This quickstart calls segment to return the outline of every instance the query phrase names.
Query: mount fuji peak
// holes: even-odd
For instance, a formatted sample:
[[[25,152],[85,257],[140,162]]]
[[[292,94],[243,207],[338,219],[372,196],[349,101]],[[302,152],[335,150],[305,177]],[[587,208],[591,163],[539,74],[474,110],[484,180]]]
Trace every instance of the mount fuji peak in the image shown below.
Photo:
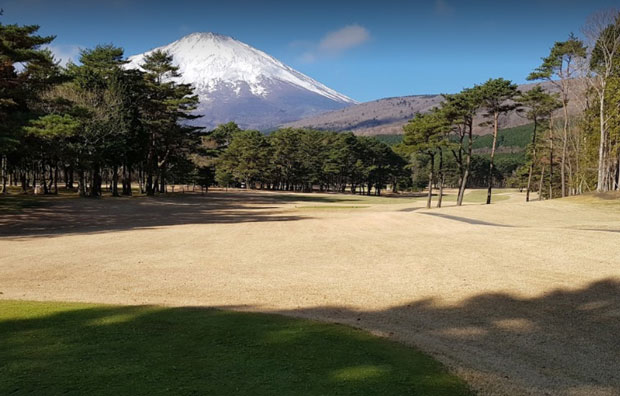
[[[328,111],[341,109],[357,102],[333,90],[286,65],[269,55],[231,37],[212,33],[192,33],[172,43],[129,58],[128,68],[140,68],[145,56],[156,50],[167,51],[173,58],[173,63],[178,66],[181,77],[176,81],[192,84],[200,100],[196,114],[204,115],[193,123],[210,129],[229,121],[234,121],[244,128],[267,130],[289,122]]]

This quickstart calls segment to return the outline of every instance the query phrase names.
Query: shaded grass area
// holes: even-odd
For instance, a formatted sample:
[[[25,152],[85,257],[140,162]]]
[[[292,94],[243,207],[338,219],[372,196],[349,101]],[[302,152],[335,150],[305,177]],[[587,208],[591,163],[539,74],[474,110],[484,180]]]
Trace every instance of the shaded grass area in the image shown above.
[[[0,213],[13,213],[20,212],[27,209],[45,206],[52,201],[44,199],[39,196],[19,195],[0,195]]]
[[[0,301],[0,394],[22,395],[27,394],[151,395],[156,394],[192,395],[197,394],[222,395],[403,395],[471,395],[466,385],[431,358],[415,350],[349,327],[270,315],[232,312],[198,308],[128,307],[67,303],[46,303],[11,301]]]

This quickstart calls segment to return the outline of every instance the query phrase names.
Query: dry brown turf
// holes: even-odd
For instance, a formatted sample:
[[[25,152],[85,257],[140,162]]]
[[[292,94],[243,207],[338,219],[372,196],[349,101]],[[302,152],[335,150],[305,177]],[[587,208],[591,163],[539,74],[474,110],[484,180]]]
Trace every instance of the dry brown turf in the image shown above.
[[[240,310],[273,312],[353,325],[418,347],[441,360],[483,394],[620,395],[620,206],[617,199],[567,199],[524,204],[522,194],[512,193],[510,199],[491,206],[473,205],[427,210],[422,208],[423,202],[406,199],[371,199],[359,201],[347,196],[228,192],[212,192],[204,195],[152,199],[54,200],[49,205],[8,212],[0,217],[0,299],[81,301],[126,304],[198,305]]]

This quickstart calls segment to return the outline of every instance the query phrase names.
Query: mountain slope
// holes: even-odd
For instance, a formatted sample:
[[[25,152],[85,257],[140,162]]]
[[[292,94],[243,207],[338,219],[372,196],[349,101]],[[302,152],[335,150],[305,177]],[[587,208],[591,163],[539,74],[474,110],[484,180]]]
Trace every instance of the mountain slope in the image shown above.
[[[441,95],[416,95],[381,99],[364,103],[306,118],[282,125],[286,127],[307,128],[335,131],[351,131],[359,135],[394,135],[403,133],[402,127],[418,113],[426,113],[441,103],[443,99]],[[501,128],[510,128],[528,124],[532,122],[520,114],[512,112],[501,118]],[[576,112],[581,103],[581,88],[576,84],[569,103],[569,111]],[[478,135],[483,135],[491,132],[490,126],[483,127],[478,125],[484,121],[482,115],[484,111],[480,111],[479,115],[476,117],[474,133]],[[556,92],[558,88],[547,82],[539,85],[551,92]],[[539,84],[519,85],[520,91],[526,91]]]
[[[197,114],[205,115],[195,123],[210,129],[223,122],[234,121],[245,128],[268,129],[284,123],[331,110],[341,109],[356,102],[282,63],[273,57],[263,52],[230,37],[211,33],[193,33],[165,46],[129,58],[128,67],[137,68],[143,62],[144,56],[156,50],[166,51],[173,56],[173,62],[177,65],[182,76],[178,82],[193,84],[201,102]]]

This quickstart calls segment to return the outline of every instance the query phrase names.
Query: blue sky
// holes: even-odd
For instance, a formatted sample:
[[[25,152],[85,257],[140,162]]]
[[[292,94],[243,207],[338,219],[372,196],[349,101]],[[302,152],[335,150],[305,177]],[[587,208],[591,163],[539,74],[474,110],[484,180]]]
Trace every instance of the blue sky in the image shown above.
[[[128,56],[168,43],[194,31],[210,31],[232,36],[268,53],[309,76],[359,101],[402,95],[455,92],[491,77],[504,77],[522,84],[530,70],[536,67],[555,41],[564,40],[571,31],[578,34],[588,15],[595,11],[617,5],[617,0],[462,1],[452,0],[406,1],[387,0],[381,1],[269,1],[202,1],[56,0],[0,0],[0,7],[4,9],[1,23],[40,24],[42,33],[56,35],[52,50],[64,58],[75,56],[78,48],[89,48],[101,43],[112,43],[124,48]]]

